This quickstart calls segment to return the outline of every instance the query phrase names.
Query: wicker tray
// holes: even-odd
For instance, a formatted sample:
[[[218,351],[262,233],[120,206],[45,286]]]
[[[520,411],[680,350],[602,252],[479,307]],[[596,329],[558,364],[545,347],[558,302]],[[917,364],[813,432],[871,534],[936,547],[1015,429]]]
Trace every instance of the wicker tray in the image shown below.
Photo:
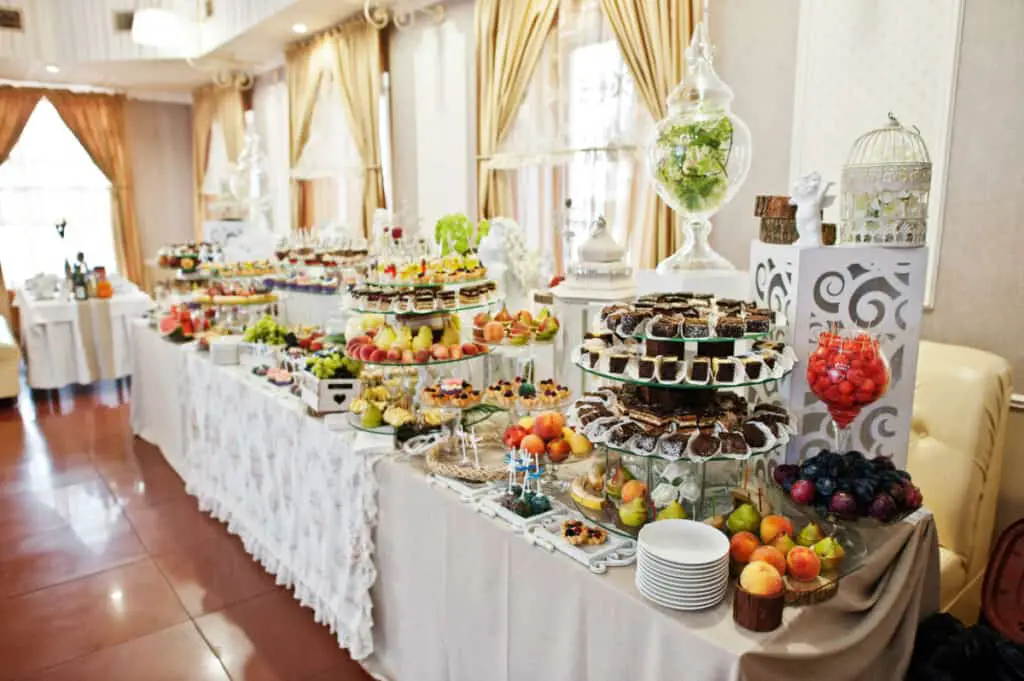
[[[480,468],[476,467],[472,462],[467,465],[461,463],[461,454],[457,450],[449,451],[450,446],[448,442],[442,442],[426,452],[425,463],[428,470],[436,475],[472,482],[487,482],[506,479],[508,475],[508,467],[505,463],[505,454],[504,449],[492,444],[481,444],[479,449],[480,459]]]
[[[763,243],[786,245],[794,243],[798,237],[795,219],[768,217],[762,217],[760,225],[760,239]],[[833,246],[836,241],[836,225],[832,223],[822,223],[822,241],[824,245]]]

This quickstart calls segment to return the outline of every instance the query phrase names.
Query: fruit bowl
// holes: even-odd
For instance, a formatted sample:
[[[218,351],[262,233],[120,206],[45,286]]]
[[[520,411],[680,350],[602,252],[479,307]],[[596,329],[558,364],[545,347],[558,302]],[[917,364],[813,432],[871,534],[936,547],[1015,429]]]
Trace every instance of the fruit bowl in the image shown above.
[[[773,505],[801,508],[804,513],[823,519],[834,519],[843,523],[890,524],[908,516],[922,505],[923,499],[919,489],[913,485],[909,472],[896,469],[890,458],[880,456],[870,460],[858,451],[848,451],[842,454],[825,450],[796,465],[777,465],[773,472],[769,493]]]

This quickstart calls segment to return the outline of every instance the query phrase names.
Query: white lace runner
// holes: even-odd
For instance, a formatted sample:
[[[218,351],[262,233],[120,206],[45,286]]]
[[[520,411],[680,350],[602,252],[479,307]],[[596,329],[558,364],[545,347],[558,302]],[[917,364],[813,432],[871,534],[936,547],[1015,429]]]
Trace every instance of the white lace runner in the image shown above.
[[[308,417],[300,404],[283,390],[252,378],[244,369],[217,367],[201,356],[189,355],[187,362],[189,392],[185,409],[186,451],[185,474],[188,492],[198,497],[200,507],[227,524],[230,531],[240,537],[247,551],[282,585],[293,587],[296,599],[315,612],[316,621],[329,627],[355,660],[366,658],[373,653],[371,587],[376,579],[373,533],[377,520],[377,482],[373,467],[382,451],[356,450],[354,434],[331,432],[323,422]]]

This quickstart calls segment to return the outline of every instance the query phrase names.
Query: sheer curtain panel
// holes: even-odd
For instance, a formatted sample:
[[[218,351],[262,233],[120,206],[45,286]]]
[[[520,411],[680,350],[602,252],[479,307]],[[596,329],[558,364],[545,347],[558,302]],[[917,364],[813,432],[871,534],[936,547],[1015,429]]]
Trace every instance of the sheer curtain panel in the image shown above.
[[[61,118],[51,102],[45,98],[40,100],[6,161],[0,165],[0,262],[8,285],[19,286],[27,279],[42,272],[63,276],[64,260],[73,261],[77,251],[83,252],[91,266],[102,265],[113,271],[118,271],[113,230],[111,184]],[[56,232],[55,224],[67,219],[66,237],[62,241]]]
[[[288,118],[288,93],[283,68],[270,74],[256,79],[253,95],[253,106],[256,118],[256,123],[267,159],[270,189],[272,196],[272,227],[275,232],[281,234],[288,234],[290,230],[290,192]]]

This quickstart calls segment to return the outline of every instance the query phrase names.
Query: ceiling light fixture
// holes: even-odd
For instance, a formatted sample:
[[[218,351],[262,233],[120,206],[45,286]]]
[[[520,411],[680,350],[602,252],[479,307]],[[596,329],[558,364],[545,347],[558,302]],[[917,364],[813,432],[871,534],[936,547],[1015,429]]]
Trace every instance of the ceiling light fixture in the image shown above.
[[[308,27],[305,23],[296,23],[292,25],[291,29],[293,33],[300,34],[304,34],[308,32]]]
[[[186,30],[184,18],[169,10],[156,7],[139,9],[134,13],[132,22],[131,35],[132,42],[141,46],[162,49],[181,49],[184,45],[186,38]]]
[[[47,64],[44,68],[48,73],[52,74],[56,74],[60,72],[60,68],[53,64]]]
[[[418,15],[422,15],[434,24],[440,24],[445,18],[445,9],[443,5],[437,4],[411,10],[405,9],[393,9],[377,5],[371,0],[364,0],[363,13],[367,22],[378,29],[384,29],[390,22],[398,29],[406,28],[414,24]]]

